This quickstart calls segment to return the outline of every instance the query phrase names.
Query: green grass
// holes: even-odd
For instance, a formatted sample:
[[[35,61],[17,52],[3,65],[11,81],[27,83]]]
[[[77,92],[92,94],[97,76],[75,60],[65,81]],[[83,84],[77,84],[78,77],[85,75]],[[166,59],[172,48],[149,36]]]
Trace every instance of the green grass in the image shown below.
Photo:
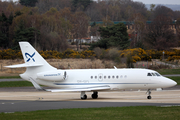
[[[25,81],[8,81],[6,82],[0,82],[0,87],[22,87],[33,86],[31,82]]]
[[[19,76],[0,76],[0,79],[11,79],[18,78],[22,78]]]
[[[180,69],[159,69],[161,70],[157,70],[160,74],[164,75],[175,74],[180,74]]]
[[[177,82],[177,85],[180,85],[180,77],[179,76],[175,77],[167,77]]]
[[[85,108],[67,109],[51,110],[37,111],[25,112],[5,113],[0,113],[0,118],[2,118],[4,120],[30,120],[88,120],[128,120],[163,120],[178,120],[180,117],[179,110],[180,112],[180,107],[176,106],[172,107],[164,107],[146,106],[138,106],[134,107],[115,107],[95,108]]]

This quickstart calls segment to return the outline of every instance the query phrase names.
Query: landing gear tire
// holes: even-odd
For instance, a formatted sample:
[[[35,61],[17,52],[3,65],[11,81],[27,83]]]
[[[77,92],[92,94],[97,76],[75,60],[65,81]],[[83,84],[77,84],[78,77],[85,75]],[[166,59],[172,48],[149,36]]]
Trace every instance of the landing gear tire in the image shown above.
[[[147,96],[147,99],[151,99],[151,96]]]
[[[97,94],[93,94],[90,96],[94,99],[97,99],[98,97],[98,95]]]
[[[83,100],[87,99],[87,94],[86,96],[85,91],[81,91],[81,99]]]
[[[86,94],[82,97],[80,98],[83,100],[87,99],[87,95]]]
[[[148,97],[147,95],[147,99],[151,99],[151,90],[149,88],[147,91]]]
[[[98,97],[98,92],[92,92],[94,93],[90,96],[94,99],[97,99]]]

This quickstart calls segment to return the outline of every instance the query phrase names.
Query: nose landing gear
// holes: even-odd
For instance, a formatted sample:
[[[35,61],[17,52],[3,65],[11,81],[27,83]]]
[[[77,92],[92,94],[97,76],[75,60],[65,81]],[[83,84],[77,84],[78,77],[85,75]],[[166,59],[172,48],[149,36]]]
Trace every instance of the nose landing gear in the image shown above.
[[[152,98],[151,95],[151,90],[149,88],[147,91],[148,97],[147,95],[147,99],[151,99]]]

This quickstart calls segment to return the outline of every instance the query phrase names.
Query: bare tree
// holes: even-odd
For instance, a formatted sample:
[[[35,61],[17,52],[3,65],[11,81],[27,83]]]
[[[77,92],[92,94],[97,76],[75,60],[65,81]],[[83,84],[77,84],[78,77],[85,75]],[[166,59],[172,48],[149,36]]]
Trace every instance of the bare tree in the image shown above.
[[[75,15],[75,23],[74,30],[74,34],[77,38],[76,44],[77,46],[77,50],[79,50],[79,39],[80,41],[80,48],[82,48],[81,43],[82,43],[81,39],[84,37],[87,37],[89,22],[88,24],[89,20],[89,19],[84,12],[76,12]]]
[[[38,0],[38,4],[37,2],[36,7],[38,7],[39,12],[42,14],[46,12],[52,8],[53,7],[57,9],[58,11],[65,8],[66,7],[71,7],[71,1],[69,0]]]
[[[141,44],[142,46],[143,42],[144,33],[146,25],[146,20],[142,15],[138,13],[139,14],[134,14],[131,19],[132,22],[133,20],[134,24],[134,34],[135,34],[133,39],[132,37],[132,42],[135,44],[132,46],[137,47],[143,47],[141,46],[137,46]]]
[[[170,8],[160,5],[158,5],[154,10],[153,14],[154,12],[153,16],[153,20],[154,19],[159,16],[167,16],[165,17],[173,19],[173,10],[170,9]]]
[[[158,16],[157,18],[153,20],[153,23],[146,27],[147,31],[145,38],[146,42],[151,46],[149,47],[160,50],[166,49],[170,49],[170,47],[173,47],[177,45],[177,40],[175,39],[175,35],[173,31],[170,27],[170,25],[172,21],[172,20],[168,18],[165,16]]]

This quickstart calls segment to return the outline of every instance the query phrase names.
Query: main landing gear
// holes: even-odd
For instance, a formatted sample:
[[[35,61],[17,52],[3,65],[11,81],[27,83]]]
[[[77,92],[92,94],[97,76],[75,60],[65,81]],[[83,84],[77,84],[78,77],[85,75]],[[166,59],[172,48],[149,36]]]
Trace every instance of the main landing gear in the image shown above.
[[[85,91],[82,91],[81,94],[81,99],[83,100],[87,99],[87,94],[86,96]]]
[[[94,93],[90,96],[94,99],[97,99],[98,97],[98,92],[92,92]]]
[[[147,91],[148,97],[147,95],[147,99],[151,99],[151,90],[149,88]]]
[[[85,91],[82,91],[81,94],[81,99],[83,100],[87,99],[87,94],[86,96]],[[98,92],[94,91],[96,92],[92,92],[94,93],[90,96],[94,99],[97,99],[98,97]]]

